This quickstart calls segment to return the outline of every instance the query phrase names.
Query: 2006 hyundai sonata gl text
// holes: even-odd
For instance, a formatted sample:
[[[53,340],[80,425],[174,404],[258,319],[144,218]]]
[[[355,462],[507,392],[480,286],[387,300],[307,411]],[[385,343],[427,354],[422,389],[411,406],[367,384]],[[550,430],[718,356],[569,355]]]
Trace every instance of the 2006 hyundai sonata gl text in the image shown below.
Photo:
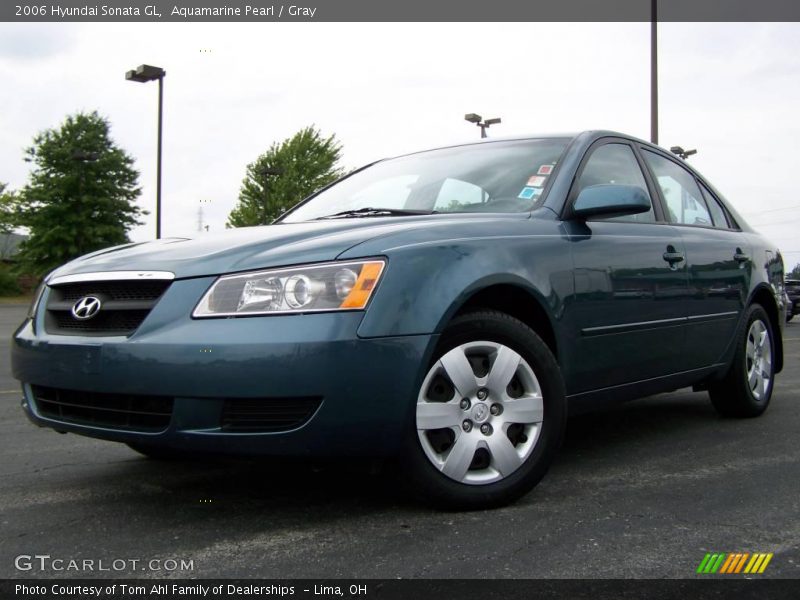
[[[747,225],[707,180],[675,156],[646,142],[611,132],[586,132],[576,135],[497,140],[438,149],[374,163],[346,177],[297,205],[271,226],[234,230],[196,240],[170,239],[111,248],[75,260],[51,273],[13,341],[13,373],[23,384],[23,409],[37,425],[124,443],[149,456],[202,451],[271,455],[345,455],[398,456],[412,485],[434,504],[463,508],[490,507],[513,501],[540,481],[560,444],[567,413],[686,386],[707,390],[716,409],[725,416],[753,417],[766,410],[782,362],[783,266],[779,252]]]

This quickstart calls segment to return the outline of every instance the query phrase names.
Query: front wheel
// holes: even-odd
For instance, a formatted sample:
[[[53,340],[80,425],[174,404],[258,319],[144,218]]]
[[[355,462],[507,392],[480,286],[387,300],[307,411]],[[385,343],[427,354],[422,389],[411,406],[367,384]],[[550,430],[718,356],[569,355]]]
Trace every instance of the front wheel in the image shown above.
[[[566,418],[564,386],[558,365],[549,348],[533,330],[517,319],[496,311],[478,311],[457,317],[444,332],[418,393],[413,424],[408,435],[405,462],[410,479],[419,495],[427,502],[449,509],[478,509],[500,506],[514,501],[534,487],[546,472],[562,439]]]
[[[754,304],[747,310],[744,321],[735,341],[737,346],[734,358],[729,370],[723,379],[709,386],[709,393],[713,406],[722,416],[743,418],[760,416],[767,408],[771,398],[774,380],[774,337],[771,323],[767,314],[760,305]]]

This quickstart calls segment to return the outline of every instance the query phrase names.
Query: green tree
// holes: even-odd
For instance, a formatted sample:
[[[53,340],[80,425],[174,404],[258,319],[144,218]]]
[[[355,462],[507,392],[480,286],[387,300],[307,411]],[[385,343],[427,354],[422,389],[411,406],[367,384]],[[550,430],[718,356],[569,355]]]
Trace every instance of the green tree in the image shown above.
[[[796,279],[800,279],[800,263],[799,263],[795,265],[795,267],[790,272],[785,275],[789,278]]]
[[[134,226],[140,224],[139,217],[146,213],[133,203],[141,191],[138,185],[138,173],[133,167],[134,160],[112,141],[108,121],[94,112],[88,114],[80,113],[66,118],[59,129],[48,129],[35,136],[32,146],[26,150],[26,160],[34,165],[28,183],[21,192],[19,200],[19,224],[29,229],[30,237],[20,246],[20,260],[23,269],[32,274],[39,275],[82,254],[129,241],[127,233]]]
[[[240,227],[270,223],[283,212],[310,194],[341,177],[344,171],[338,165],[341,155],[341,146],[334,135],[324,138],[314,126],[309,126],[280,143],[273,143],[267,151],[247,166],[246,176],[241,187],[237,205],[228,216],[227,227]]]
[[[17,227],[20,219],[19,214],[19,196],[7,188],[7,184],[0,182],[0,233],[10,233]]]
[[[17,225],[19,219],[18,210],[18,195],[7,189],[7,184],[0,182],[0,234],[11,234]],[[0,264],[0,296],[13,296],[22,292],[13,269],[6,264]],[[0,254],[4,259],[8,259],[10,244],[10,240],[6,238],[0,250]]]

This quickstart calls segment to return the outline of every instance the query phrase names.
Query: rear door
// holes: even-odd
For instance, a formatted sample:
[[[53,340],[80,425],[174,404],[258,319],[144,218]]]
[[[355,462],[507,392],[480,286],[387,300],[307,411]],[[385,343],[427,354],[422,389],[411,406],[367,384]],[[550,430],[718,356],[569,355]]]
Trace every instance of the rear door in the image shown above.
[[[752,270],[752,249],[722,204],[708,188],[677,160],[643,148],[642,154],[659,188],[668,220],[680,231],[686,250],[689,291],[687,303],[688,315],[686,352],[683,357],[683,368],[688,369],[700,368],[719,362],[735,332],[739,317],[746,303]]]
[[[565,367],[568,393],[572,394],[657,377],[675,372],[684,348],[686,311],[687,275],[683,242],[676,228],[664,222],[660,206],[652,201],[649,213],[616,218],[564,222],[569,231],[574,262],[575,302],[568,310],[572,313],[569,359]],[[632,145],[624,139],[606,138],[591,146],[578,171],[569,199],[570,204],[586,186],[614,183],[640,186],[652,199],[655,192]]]

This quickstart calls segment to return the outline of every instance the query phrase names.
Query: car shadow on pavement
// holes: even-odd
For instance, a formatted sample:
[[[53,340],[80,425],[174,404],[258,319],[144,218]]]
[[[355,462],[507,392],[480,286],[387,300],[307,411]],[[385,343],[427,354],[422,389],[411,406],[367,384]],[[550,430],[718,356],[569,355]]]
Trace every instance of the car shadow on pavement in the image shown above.
[[[561,462],[569,462],[586,453],[613,454],[634,449],[660,448],[661,442],[675,444],[687,438],[697,437],[699,432],[714,430],[727,421],[720,418],[713,408],[706,393],[694,393],[686,390],[675,393],[664,394],[633,401],[594,412],[578,415],[569,419],[564,442],[560,454]]]
[[[406,493],[399,465],[395,462],[351,459],[303,460],[280,458],[239,459],[226,457],[198,456],[192,459],[170,461],[147,459],[130,451],[130,455],[106,464],[86,475],[85,484],[98,491],[107,486],[114,489],[120,481],[134,482],[135,503],[153,503],[149,510],[168,513],[174,505],[194,512],[227,513],[235,509],[237,515],[270,513],[287,517],[319,513],[328,518],[351,515],[353,511],[385,510],[391,507],[426,510]],[[700,440],[709,432],[717,429],[722,421],[701,394],[682,393],[658,396],[633,402],[600,412],[582,415],[569,420],[564,443],[548,478],[579,472],[586,457],[612,464],[638,461],[649,454],[658,455],[667,447],[688,443],[693,438]]]

